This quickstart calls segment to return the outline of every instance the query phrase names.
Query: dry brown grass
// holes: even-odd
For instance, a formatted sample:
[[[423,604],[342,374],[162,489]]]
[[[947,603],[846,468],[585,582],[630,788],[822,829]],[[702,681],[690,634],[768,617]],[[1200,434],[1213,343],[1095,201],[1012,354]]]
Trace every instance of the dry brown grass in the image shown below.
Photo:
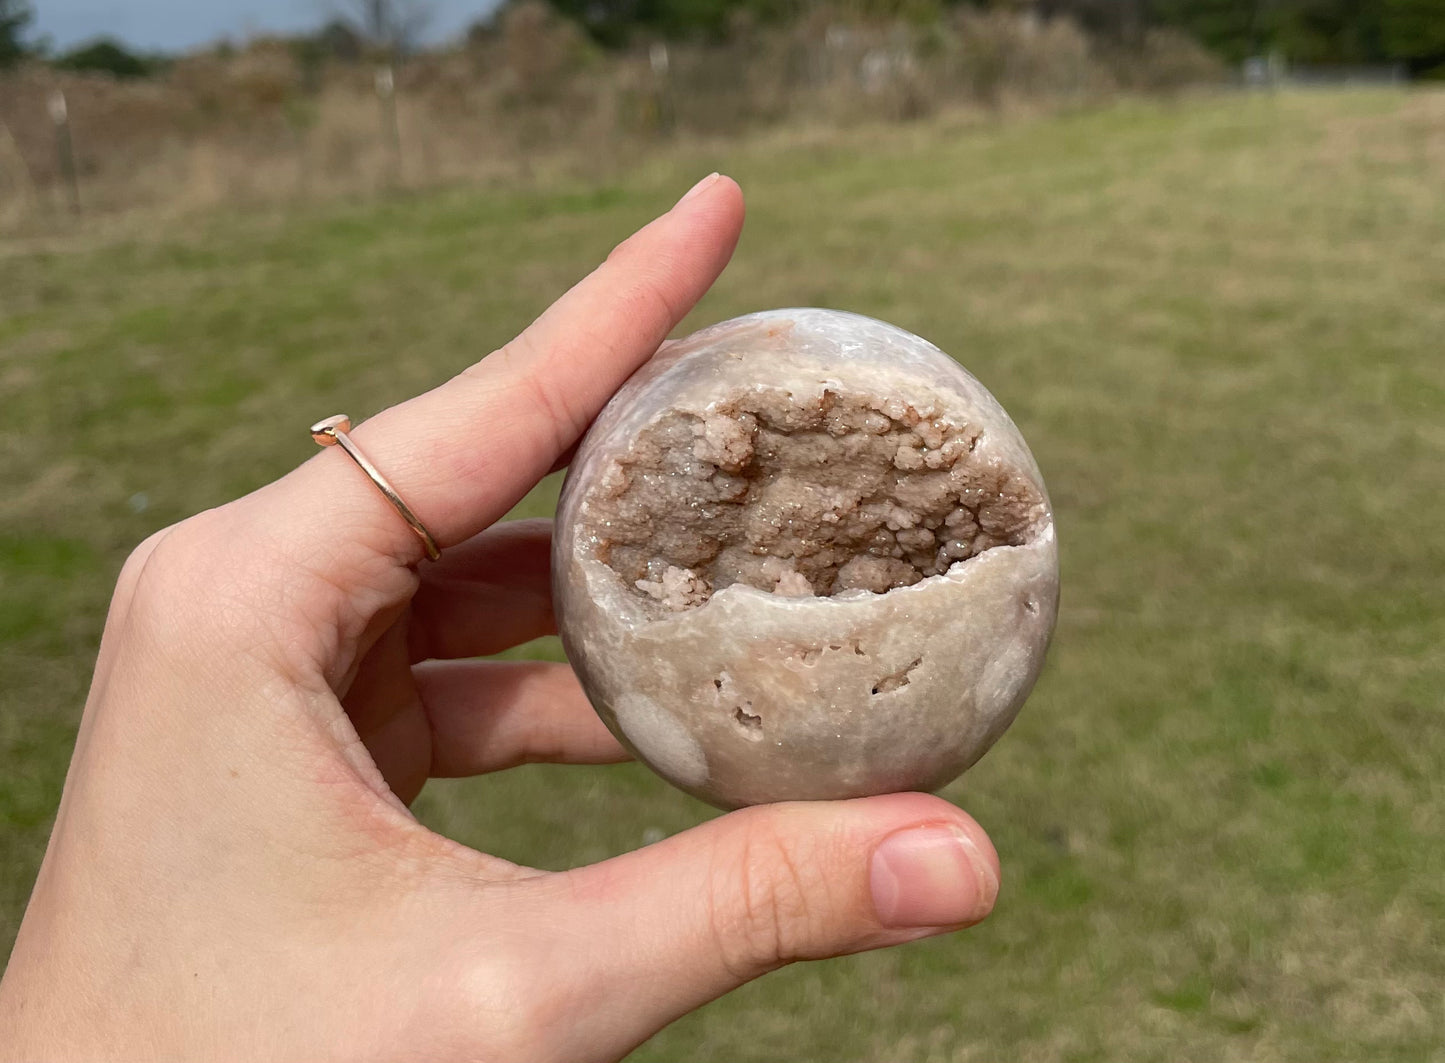
[[[539,167],[595,177],[615,173],[661,142],[735,135],[764,126],[907,121],[950,107],[1072,106],[1129,91],[1167,91],[1219,77],[1219,69],[1200,49],[1179,37],[1152,36],[1140,52],[1125,54],[1103,49],[1066,21],[1040,22],[1006,14],[964,10],[924,25],[872,21],[838,8],[820,8],[787,28],[738,27],[726,44],[671,46],[665,52],[603,53],[540,2],[514,5],[493,33],[476,36],[463,48],[420,56],[396,72],[397,141],[370,64],[307,65],[285,41],[259,40],[234,56],[191,55],[154,80],[124,82],[33,66],[0,79],[0,228],[31,231],[69,209],[46,99],[60,89],[68,100],[83,202],[89,212],[139,207],[191,207],[367,193],[398,184],[412,187],[530,177]]]

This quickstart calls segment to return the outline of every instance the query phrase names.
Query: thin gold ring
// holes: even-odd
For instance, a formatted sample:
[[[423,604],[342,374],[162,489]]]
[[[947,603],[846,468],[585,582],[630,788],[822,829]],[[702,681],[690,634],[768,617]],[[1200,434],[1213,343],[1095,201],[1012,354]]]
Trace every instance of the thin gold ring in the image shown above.
[[[338,413],[313,425],[310,430],[313,440],[323,447],[339,445],[369,477],[422,541],[428,558],[433,561],[438,561],[442,553],[432,535],[386,479],[360,451],[348,435],[353,426],[348,415]]]

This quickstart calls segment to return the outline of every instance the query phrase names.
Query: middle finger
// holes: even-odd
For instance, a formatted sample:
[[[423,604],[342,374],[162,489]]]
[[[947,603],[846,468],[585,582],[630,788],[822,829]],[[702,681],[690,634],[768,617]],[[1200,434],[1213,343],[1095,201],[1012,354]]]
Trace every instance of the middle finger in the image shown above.
[[[447,551],[438,563],[420,568],[421,582],[411,604],[409,651],[412,664],[429,659],[455,659],[486,656],[556,631],[550,585],[551,520],[540,519],[500,522],[464,543]]]

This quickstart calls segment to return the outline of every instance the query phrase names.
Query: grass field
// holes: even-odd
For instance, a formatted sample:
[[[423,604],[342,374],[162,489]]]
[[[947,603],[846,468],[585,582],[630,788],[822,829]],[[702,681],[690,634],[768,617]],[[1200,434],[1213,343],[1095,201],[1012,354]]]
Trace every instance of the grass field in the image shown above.
[[[360,417],[442,379],[505,340],[633,228],[713,167],[738,176],[750,196],[750,223],[733,266],[690,325],[774,305],[830,305],[883,317],[929,337],[964,361],[1008,407],[1032,444],[1055,498],[1063,552],[1064,606],[1048,670],[1018,723],[982,764],[946,792],[989,827],[1004,859],[1005,888],[995,917],[970,934],[781,972],[679,1022],[637,1053],[638,1060],[1445,1060],[1445,236],[1445,93],[1227,97],[994,125],[951,119],[792,144],[781,137],[655,159],[623,185],[481,194],[462,190],[364,205],[114,226],[0,250],[0,948],[12,937],[44,845],[114,573],[148,531],[260,484],[310,455],[306,424],[339,408]],[[416,805],[421,818],[463,841],[545,868],[594,861],[713,814],[632,765],[592,769],[537,768],[428,788]],[[554,483],[526,503],[534,513],[549,505]]]

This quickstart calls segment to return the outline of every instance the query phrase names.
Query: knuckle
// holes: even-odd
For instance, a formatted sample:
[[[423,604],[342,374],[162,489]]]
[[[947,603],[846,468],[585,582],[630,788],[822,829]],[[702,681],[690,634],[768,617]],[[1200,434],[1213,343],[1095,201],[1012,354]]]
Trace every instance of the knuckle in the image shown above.
[[[670,292],[664,276],[651,272],[656,266],[649,266],[647,271],[634,271],[633,283],[615,297],[628,320],[648,323],[662,334],[670,330],[673,324],[685,316],[686,306],[680,305]]]
[[[518,336],[503,346],[492,351],[476,361],[465,366],[457,375],[457,379],[462,380],[484,392],[494,387],[496,378],[499,372],[510,372],[517,358],[517,345],[522,341],[522,336]]]
[[[616,245],[608,256],[602,269],[626,278],[630,282],[623,285],[614,298],[620,299],[634,320],[666,320],[668,328],[683,317],[687,307],[679,304],[672,294],[672,287],[668,282],[675,274],[675,261],[668,255],[645,254],[639,233]]]
[[[129,609],[136,590],[158,545],[173,531],[173,527],[167,527],[151,534],[131,551],[123,565],[118,576],[112,600],[112,615],[124,615]]]
[[[777,815],[765,810],[743,834],[737,849],[726,860],[729,865],[714,876],[714,889],[728,890],[730,902],[713,903],[715,943],[729,971],[740,978],[750,977],[809,955],[818,932],[817,894],[819,885],[781,828]]]
[[[539,413],[551,429],[552,438],[550,444],[551,449],[559,453],[567,447],[586,425],[586,421],[574,408],[565,389],[556,387],[552,382],[552,374],[540,372],[530,372],[521,375],[518,382],[530,407]]]
[[[558,451],[565,449],[586,424],[571,400],[565,386],[559,387],[555,381],[557,374],[547,372],[548,352],[537,345],[527,332],[523,332],[503,347],[463,370],[461,376],[486,399],[492,399],[499,409],[517,411],[521,425],[544,423],[552,437],[548,444]]]
[[[598,1004],[598,988],[594,980],[577,977],[563,963],[553,946],[532,935],[515,934],[493,924],[458,939],[457,949],[443,964],[455,973],[447,982],[453,989],[442,1002],[447,1013],[466,1015],[458,1056],[502,1061],[567,1058],[553,1047],[578,1025],[579,1016]],[[525,884],[496,883],[486,889],[495,889],[499,902],[509,894],[529,892]],[[485,1050],[477,1054],[479,1036],[484,1037]]]
[[[639,245],[639,233],[633,233],[613,246],[605,258],[603,264],[599,269],[610,268],[626,267],[628,258]]]
[[[567,1016],[548,987],[529,973],[528,966],[511,958],[504,960],[488,956],[473,960],[467,967],[465,976],[457,981],[460,999],[451,1002],[453,1008],[466,1016],[473,1037],[476,1030],[485,1030],[488,1050],[494,1059],[524,1059],[534,1057],[539,1033],[567,1022]]]
[[[136,566],[132,588],[137,604],[145,606],[165,603],[204,582],[215,557],[215,538],[210,529],[213,522],[210,513],[203,513],[172,526],[143,542],[126,564]]]
[[[213,645],[218,627],[232,627],[240,611],[233,607],[246,569],[234,559],[234,535],[228,531],[229,523],[223,510],[212,510],[184,520],[147,540],[131,556],[121,577],[127,598],[126,615],[131,624],[139,625],[166,646],[184,647],[199,644]]]

